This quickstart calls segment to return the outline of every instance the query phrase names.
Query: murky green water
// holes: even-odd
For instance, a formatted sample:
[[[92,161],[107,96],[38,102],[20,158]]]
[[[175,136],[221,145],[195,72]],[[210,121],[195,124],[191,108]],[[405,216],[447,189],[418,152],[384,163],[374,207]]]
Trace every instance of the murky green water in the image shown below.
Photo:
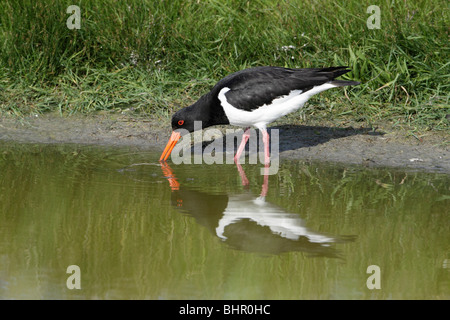
[[[408,172],[389,169],[375,169],[282,161],[280,171],[265,182],[258,165],[245,165],[242,169],[250,184],[244,186],[235,165],[184,165],[161,167],[158,162],[159,154],[130,148],[117,149],[82,146],[23,145],[0,143],[0,299],[301,299],[450,299],[450,234],[449,219],[450,197],[450,176],[445,174]],[[66,280],[73,275],[66,270],[71,265],[80,266],[79,278],[81,289],[68,289]],[[366,282],[379,284],[381,289],[369,289]],[[379,271],[366,272],[370,265],[379,266]]]

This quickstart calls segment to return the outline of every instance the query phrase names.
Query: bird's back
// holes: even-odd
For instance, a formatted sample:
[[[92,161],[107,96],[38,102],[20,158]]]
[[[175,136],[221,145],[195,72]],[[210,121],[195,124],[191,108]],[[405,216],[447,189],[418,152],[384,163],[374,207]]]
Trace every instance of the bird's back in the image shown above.
[[[265,66],[252,68],[239,71],[227,76],[218,82],[212,90],[216,95],[225,87],[230,89],[226,95],[228,103],[241,110],[251,111],[269,103],[275,99],[287,95],[294,90],[299,90],[303,93],[319,85],[332,81],[337,77],[350,71],[347,67],[314,68],[298,69]],[[359,84],[348,80],[348,84],[343,84],[347,81],[341,81],[342,85]]]

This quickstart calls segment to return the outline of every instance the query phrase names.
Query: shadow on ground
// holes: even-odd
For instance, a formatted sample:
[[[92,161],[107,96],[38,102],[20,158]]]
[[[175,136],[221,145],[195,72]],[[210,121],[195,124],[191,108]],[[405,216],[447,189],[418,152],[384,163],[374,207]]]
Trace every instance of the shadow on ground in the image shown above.
[[[267,128],[271,138],[271,143],[276,141],[274,135],[276,129],[278,134],[279,152],[314,147],[328,142],[335,139],[339,139],[358,135],[377,136],[382,136],[386,133],[377,131],[371,128],[356,128],[350,127],[342,128],[319,126],[282,125]],[[241,128],[232,133],[225,133],[222,139],[223,150],[217,149],[214,151],[225,152],[236,151],[242,137],[243,131]],[[262,147],[262,143],[259,130],[253,129],[250,139],[254,138],[256,133],[259,149]],[[202,141],[202,150],[212,143],[218,140],[215,139]],[[227,141],[232,141],[234,138],[234,150],[227,146]],[[199,145],[194,142],[193,151]],[[245,150],[249,151],[249,145],[248,143]]]

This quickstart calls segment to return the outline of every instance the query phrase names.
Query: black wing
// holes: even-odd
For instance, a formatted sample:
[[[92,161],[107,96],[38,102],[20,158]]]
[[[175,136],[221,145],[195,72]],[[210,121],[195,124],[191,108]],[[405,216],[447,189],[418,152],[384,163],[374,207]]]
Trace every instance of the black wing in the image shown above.
[[[315,86],[331,81],[337,77],[350,71],[347,67],[314,68],[298,69],[292,69],[266,66],[247,69],[234,73],[220,80],[212,90],[217,94],[224,86],[232,89],[226,93],[227,101],[233,106],[239,109],[249,111],[270,103],[275,99],[288,94],[293,90],[301,90],[305,92],[311,89]],[[347,84],[355,84],[354,82],[350,83]]]

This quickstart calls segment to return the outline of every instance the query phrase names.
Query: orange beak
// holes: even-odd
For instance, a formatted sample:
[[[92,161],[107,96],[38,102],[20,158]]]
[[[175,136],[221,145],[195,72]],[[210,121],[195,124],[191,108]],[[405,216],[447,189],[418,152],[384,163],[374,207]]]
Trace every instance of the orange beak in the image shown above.
[[[173,149],[180,138],[181,136],[182,135],[178,132],[173,131],[171,136],[159,160],[160,161],[166,161],[170,155]]]

